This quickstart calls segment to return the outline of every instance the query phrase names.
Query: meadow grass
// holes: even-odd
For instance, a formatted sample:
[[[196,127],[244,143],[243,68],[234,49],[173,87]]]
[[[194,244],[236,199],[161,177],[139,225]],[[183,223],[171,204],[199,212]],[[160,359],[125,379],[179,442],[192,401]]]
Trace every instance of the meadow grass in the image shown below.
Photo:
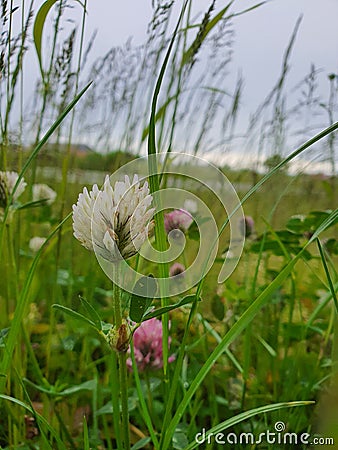
[[[210,35],[218,38],[219,48],[231,47],[231,24],[236,16],[230,3],[218,11],[213,1],[200,21],[192,24],[191,1],[185,1],[173,33],[170,26],[172,3],[156,4],[147,42],[136,70],[123,59],[132,55],[113,49],[90,73],[94,86],[81,81],[84,60],[86,1],[83,5],[78,57],[73,29],[64,40],[62,32],[64,15],[70,1],[46,2],[33,14],[33,0],[27,10],[21,1],[21,33],[13,37],[13,2],[3,2],[2,19],[6,31],[2,39],[1,170],[18,170],[19,176],[12,191],[0,190],[2,213],[0,244],[2,268],[0,299],[0,399],[0,447],[4,449],[106,449],[125,448],[188,449],[197,447],[196,435],[205,429],[205,439],[219,433],[251,433],[256,436],[282,421],[290,432],[338,438],[332,422],[338,408],[333,395],[337,382],[337,241],[335,197],[334,110],[331,79],[327,127],[284,158],[279,141],[293,113],[283,110],[284,87],[290,55],[301,22],[297,23],[286,52],[279,81],[252,118],[248,143],[257,138],[272,144],[279,157],[265,174],[221,168],[238,189],[240,201],[236,208],[254,218],[255,228],[247,237],[242,258],[232,276],[223,283],[217,281],[229,238],[229,219],[212,192],[183,180],[182,188],[193,192],[210,206],[220,236],[210,236],[221,244],[212,268],[198,284],[179,296],[169,297],[167,281],[160,283],[161,299],[149,298],[137,323],[156,317],[162,321],[162,367],[137,368],[137,346],[131,342],[130,353],[114,352],[106,342],[113,325],[121,326],[123,314],[135,318],[135,297],[116,288],[100,268],[93,254],[79,245],[72,235],[70,211],[85,183],[81,180],[91,174],[93,155],[78,161],[72,150],[73,138],[89,116],[88,104],[101,110],[101,90],[111,86],[115,96],[123,84],[122,96],[113,102],[96,141],[108,143],[108,123],[121,116],[118,150],[148,140],[150,193],[164,190],[170,181],[164,170],[170,164],[180,119],[189,121],[197,114],[184,102],[201,102],[200,94],[194,89],[188,94],[190,83],[207,86],[208,95],[194,133],[190,127],[186,134],[194,153],[198,153],[208,140],[219,101],[229,94],[212,89],[209,71],[195,82],[193,72]],[[31,150],[27,151],[22,135],[14,142],[10,133],[15,89],[22,89],[17,80],[24,77],[22,61],[26,51],[26,35],[34,20],[33,36],[41,74]],[[327,138],[333,177],[289,176],[285,168],[296,157]],[[233,141],[242,85],[239,79],[225,115],[220,140]],[[162,258],[155,264],[133,255],[128,264],[144,273],[167,279],[170,267]],[[162,252],[168,249],[163,210],[155,215],[154,246]],[[53,155],[53,172],[40,170],[46,163],[42,154],[44,146],[53,137],[57,149],[65,137],[65,151]],[[194,258],[199,242],[192,229],[187,231],[187,245],[178,262],[188,266]],[[50,205],[46,199],[33,200],[33,184],[46,183],[57,192],[57,200]],[[121,61],[121,72],[107,74],[102,85],[96,79],[114,61]],[[98,158],[98,185],[102,184],[110,160]],[[42,36],[48,31],[47,20],[53,12],[55,16],[49,29],[51,46],[47,53]],[[220,63],[219,78],[224,75],[230,61],[227,56]],[[37,249],[29,242],[36,235],[47,239]],[[18,200],[15,195],[23,178],[29,184]],[[294,448],[265,442],[261,448]],[[274,116],[265,122],[264,115],[272,105]],[[20,129],[24,134],[25,118],[21,106]],[[113,162],[114,169],[123,164],[126,155]],[[211,439],[207,448],[225,447]],[[197,177],[204,178],[204,167],[196,167]],[[230,448],[247,448],[245,443],[238,442]],[[211,49],[210,60],[217,57],[216,47]],[[126,357],[130,357],[132,369],[127,371]],[[148,85],[142,100],[138,94]],[[83,120],[76,119],[78,109]],[[159,161],[165,161],[158,172]],[[165,151],[164,159],[156,159]]]

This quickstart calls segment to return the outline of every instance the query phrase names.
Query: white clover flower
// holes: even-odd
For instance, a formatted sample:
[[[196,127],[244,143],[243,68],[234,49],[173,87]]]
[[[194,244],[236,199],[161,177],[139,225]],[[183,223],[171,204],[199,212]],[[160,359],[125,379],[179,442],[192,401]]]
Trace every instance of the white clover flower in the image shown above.
[[[29,247],[31,251],[36,252],[40,249],[45,242],[47,238],[36,236],[32,238],[31,238],[29,242]]]
[[[84,247],[95,252],[104,259],[113,262],[128,258],[136,254],[146,239],[154,223],[149,222],[155,209],[150,207],[152,201],[147,182],[141,187],[137,175],[134,175],[132,183],[126,174],[124,182],[116,182],[114,188],[111,186],[108,174],[101,191],[95,184],[89,193],[86,187],[79,195],[77,203],[73,207],[73,225],[74,235]]]
[[[32,188],[32,193],[33,201],[46,200],[47,205],[51,205],[55,200],[57,196],[57,193],[51,188],[48,185],[44,184],[34,184]]]
[[[9,196],[10,196],[13,190],[18,178],[18,173],[14,171],[0,171],[0,208],[5,208],[7,205]],[[17,200],[19,196],[23,193],[27,185],[28,184],[22,178],[15,192],[12,200],[13,202]]]

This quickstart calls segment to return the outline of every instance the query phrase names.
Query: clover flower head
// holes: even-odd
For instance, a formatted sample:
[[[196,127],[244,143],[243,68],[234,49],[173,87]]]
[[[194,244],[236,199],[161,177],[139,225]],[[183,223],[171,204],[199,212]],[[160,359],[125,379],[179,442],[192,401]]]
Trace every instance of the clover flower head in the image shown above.
[[[185,266],[182,264],[178,262],[175,262],[169,269],[169,276],[172,277],[182,277],[184,272],[185,272]]]
[[[33,201],[45,200],[47,205],[49,205],[53,204],[57,196],[57,193],[51,188],[48,185],[44,184],[34,184],[32,188],[32,193]]]
[[[244,218],[240,220],[240,224],[239,224],[242,235],[246,237],[246,238],[251,236],[255,231],[255,224],[253,218],[250,216],[244,216]]]
[[[95,252],[105,260],[115,263],[122,259],[126,259],[136,254],[147,238],[153,226],[151,218],[155,209],[150,207],[152,201],[147,182],[141,186],[137,175],[134,175],[132,183],[126,174],[124,181],[117,181],[112,188],[109,177],[107,174],[102,190],[95,184],[89,193],[86,187],[79,195],[77,203],[73,205],[73,227],[74,235],[84,247]]]
[[[40,249],[45,242],[47,238],[36,236],[32,238],[31,238],[29,242],[29,247],[31,251],[36,252]]]
[[[146,368],[159,369],[163,367],[163,356],[162,337],[163,333],[161,320],[154,318],[142,323],[139,328],[135,331],[133,336],[135,359],[139,370],[144,371]],[[175,356],[173,355],[168,358],[169,363],[174,362]],[[127,364],[130,369],[132,365],[131,359],[128,357]],[[169,336],[168,343],[170,346],[171,340]]]
[[[13,171],[0,171],[0,208],[4,208],[7,206],[9,197],[12,193],[19,176],[17,172]],[[13,198],[13,202],[17,200],[19,196],[23,193],[27,185],[28,184],[22,178],[14,194]]]
[[[182,232],[186,232],[192,223],[193,219],[190,213],[183,209],[177,209],[165,214],[164,217],[164,224],[167,235],[171,230],[181,230]]]

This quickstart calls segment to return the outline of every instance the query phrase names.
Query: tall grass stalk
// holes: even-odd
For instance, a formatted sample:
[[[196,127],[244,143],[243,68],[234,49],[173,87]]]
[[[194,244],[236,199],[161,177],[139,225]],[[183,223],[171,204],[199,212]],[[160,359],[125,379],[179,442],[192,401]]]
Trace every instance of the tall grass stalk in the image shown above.
[[[177,33],[181,24],[189,1],[185,0],[175,29],[161,68],[155,88],[152,102],[149,126],[148,149],[148,158],[149,182],[150,192],[153,194],[160,190],[160,183],[158,173],[157,160],[156,156],[157,152],[155,135],[156,119],[156,112],[157,102],[161,86],[164,76],[175,41]],[[155,222],[155,241],[158,249],[161,253],[165,251],[167,246],[167,240],[164,228],[164,216],[158,195],[155,197],[157,200],[156,208],[157,212],[154,218]],[[167,398],[169,388],[168,369],[168,356],[169,318],[167,313],[162,316],[163,332],[163,337],[162,341],[163,349],[163,368],[165,380],[165,390]],[[162,307],[168,305],[165,279],[169,276],[168,263],[161,262],[159,266],[159,276],[163,281],[160,287]]]
[[[72,109],[68,137],[66,157],[63,159],[62,172],[61,195],[60,193],[61,201],[60,218],[62,218],[64,214],[67,186],[68,173],[69,169],[71,154],[71,149],[75,116],[75,109]],[[78,57],[77,66],[75,73],[75,78],[74,97],[78,94],[80,78],[81,68],[83,56],[83,52],[85,33],[85,29],[87,9],[87,0],[84,0],[83,5],[80,40]],[[59,234],[58,247],[58,255],[60,251],[61,241],[61,234]],[[59,260],[59,254],[58,257]]]
[[[10,78],[11,63],[12,45],[11,46],[12,42],[11,43],[12,37],[13,12],[13,0],[10,0],[10,7],[8,37],[8,43],[7,66],[8,73],[7,82],[7,91],[6,89],[7,97],[7,102],[4,127],[4,132],[5,142],[8,141],[7,133],[8,121],[8,117],[10,109],[10,97],[11,99],[10,90],[10,85],[11,87]],[[6,167],[6,161],[4,161],[4,167]]]

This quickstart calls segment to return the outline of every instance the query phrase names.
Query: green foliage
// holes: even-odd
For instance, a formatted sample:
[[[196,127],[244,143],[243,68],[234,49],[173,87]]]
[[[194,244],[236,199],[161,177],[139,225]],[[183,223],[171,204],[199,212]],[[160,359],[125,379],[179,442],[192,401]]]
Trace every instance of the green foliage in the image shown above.
[[[99,325],[95,322],[89,319],[83,315],[69,308],[63,306],[61,305],[55,304],[54,303],[53,308],[58,310],[62,312],[72,318],[88,325],[91,326],[96,329],[100,330],[101,328],[101,323],[100,321]]]
[[[195,295],[190,295],[183,298],[183,299],[176,303],[172,305],[165,306],[154,310],[154,311],[150,312],[143,316],[143,321],[145,321],[156,317],[160,317],[162,315],[179,308],[193,302],[197,300]],[[199,302],[202,299],[198,298]]]
[[[323,180],[305,174],[295,178],[285,174],[292,160],[318,141],[329,138],[330,158],[334,162],[332,137],[338,126],[332,119],[333,105],[324,106],[330,114],[330,125],[284,159],[281,155],[287,113],[281,101],[291,51],[299,24],[295,29],[283,62],[282,74],[271,95],[253,118],[251,133],[266,131],[266,124],[258,122],[270,104],[274,106],[274,115],[269,120],[275,154],[266,161],[267,174],[262,175],[250,170],[226,170],[232,181],[252,186],[247,193],[243,188],[242,204],[255,219],[257,233],[247,239],[243,257],[232,277],[223,284],[217,284],[219,264],[225,261],[219,254],[215,265],[199,284],[179,298],[167,299],[165,282],[158,287],[152,277],[143,277],[136,283],[133,294],[122,293],[123,312],[139,325],[153,318],[161,319],[163,330],[163,368],[137,370],[141,351],[132,344],[127,353],[115,354],[105,342],[116,317],[116,291],[97,265],[94,256],[72,238],[69,210],[86,183],[82,178],[98,170],[100,174],[111,173],[136,157],[131,144],[148,139],[151,192],[160,190],[167,180],[152,171],[157,168],[159,152],[175,149],[176,124],[188,116],[188,121],[196,116],[195,98],[187,83],[198,63],[197,55],[214,35],[223,52],[222,28],[240,13],[231,13],[232,2],[214,13],[216,2],[212,2],[202,20],[193,23],[189,1],[185,2],[168,47],[170,4],[158,5],[147,49],[142,54],[142,67],[151,66],[152,80],[127,72],[126,80],[109,71],[109,78],[128,87],[109,113],[109,131],[116,117],[125,117],[125,131],[114,151],[103,153],[73,144],[73,111],[90,84],[80,91],[80,71],[83,58],[83,40],[79,43],[78,69],[71,67],[74,32],[62,44],[60,37],[64,2],[49,0],[43,3],[35,16],[33,37],[44,86],[38,85],[33,145],[24,147],[23,128],[19,132],[20,145],[10,142],[9,119],[26,44],[24,35],[18,49],[12,36],[6,37],[8,56],[2,76],[2,92],[10,95],[1,116],[3,141],[1,145],[2,169],[17,169],[20,175],[10,199],[24,176],[28,186],[20,202],[15,202],[15,217],[9,207],[1,215],[0,251],[3,268],[0,284],[0,382],[1,392],[0,425],[0,448],[41,448],[63,450],[67,448],[122,448],[119,387],[123,382],[129,395],[127,409],[134,434],[131,448],[188,449],[196,447],[195,435],[205,427],[207,436],[224,430],[261,432],[272,428],[277,420],[287,421],[291,432],[313,431],[312,424],[317,413],[312,406],[328,388],[337,359],[336,341],[337,289],[337,211],[333,210],[335,178]],[[216,114],[216,105],[222,105],[222,141],[231,143],[242,93],[242,80],[238,81],[234,94],[213,79],[205,78],[201,90],[205,111],[200,111],[202,125],[198,131],[191,127],[197,137],[193,147],[196,152],[203,146]],[[50,181],[59,194],[55,206],[31,199],[32,185],[37,181]],[[179,261],[189,264],[193,259],[192,246],[200,242],[198,228],[195,223],[187,230],[188,245]],[[155,246],[160,250],[167,249],[162,212],[155,215]],[[141,257],[128,262],[164,278],[168,275],[168,263],[149,266]],[[49,61],[42,44],[47,18],[55,11]],[[29,247],[30,237],[44,235],[48,239],[36,253]],[[149,110],[141,102],[154,87],[150,124],[146,124]],[[84,97],[90,110],[99,106],[92,87]],[[227,230],[228,221],[219,213],[220,235]],[[292,182],[295,188],[290,199],[284,185]],[[108,54],[100,67],[114,65]],[[162,293],[161,304],[153,300],[157,289]],[[111,135],[102,128],[101,135],[107,134],[106,143],[109,151]],[[42,168],[52,168],[52,178],[43,174]],[[124,376],[118,377],[117,366],[125,368]],[[99,85],[100,71],[97,67],[95,83]],[[103,93],[117,92],[116,85]],[[17,50],[17,64],[10,66]],[[71,177],[78,170],[80,182]],[[224,248],[228,237],[220,236]],[[32,424],[33,436],[29,435],[28,424]],[[219,64],[229,70],[223,59]],[[154,74],[160,73],[155,86]],[[80,7],[86,12],[86,1]],[[79,115],[85,118],[85,107]]]
[[[283,161],[283,157],[279,154],[274,154],[265,160],[264,165],[268,170],[270,170],[272,169]],[[286,166],[288,165],[284,165],[283,168],[284,171],[286,171],[288,167]]]
[[[151,304],[158,288],[157,283],[153,276],[147,277],[141,277],[135,284],[132,295],[131,295],[129,316],[131,320],[137,323],[141,322],[147,310]]]
[[[74,161],[75,166],[81,169],[86,170],[98,170],[103,171],[110,174],[113,173],[120,167],[135,159],[137,156],[127,152],[119,151],[112,152],[106,153],[105,154],[94,152],[89,152],[85,157],[79,158]]]

